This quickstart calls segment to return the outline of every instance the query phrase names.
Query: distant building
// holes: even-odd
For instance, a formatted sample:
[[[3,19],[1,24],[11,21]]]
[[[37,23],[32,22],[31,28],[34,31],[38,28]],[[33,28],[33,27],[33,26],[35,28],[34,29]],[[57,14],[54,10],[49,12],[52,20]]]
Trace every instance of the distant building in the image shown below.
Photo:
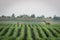
[[[27,15],[21,15],[20,18],[29,18],[29,16]]]
[[[43,14],[42,16],[36,18],[45,18]]]

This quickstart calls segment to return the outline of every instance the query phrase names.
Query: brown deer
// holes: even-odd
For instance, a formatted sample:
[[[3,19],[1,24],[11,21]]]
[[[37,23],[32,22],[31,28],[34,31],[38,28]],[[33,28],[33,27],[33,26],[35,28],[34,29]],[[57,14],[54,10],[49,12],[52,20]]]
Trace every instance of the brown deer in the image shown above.
[[[19,22],[17,22],[17,26],[19,26]]]
[[[44,23],[47,25],[52,25],[48,22],[44,21]]]

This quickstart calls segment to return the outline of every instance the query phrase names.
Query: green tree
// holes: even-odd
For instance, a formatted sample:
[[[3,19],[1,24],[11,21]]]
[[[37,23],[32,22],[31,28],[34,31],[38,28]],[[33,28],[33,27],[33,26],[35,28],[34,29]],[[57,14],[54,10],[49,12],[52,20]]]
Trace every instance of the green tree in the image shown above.
[[[49,17],[50,20],[52,17]]]
[[[35,18],[35,14],[33,14],[32,13],[31,18]]]
[[[7,17],[3,15],[0,17],[5,18]]]
[[[15,14],[13,12],[12,17],[15,18]]]

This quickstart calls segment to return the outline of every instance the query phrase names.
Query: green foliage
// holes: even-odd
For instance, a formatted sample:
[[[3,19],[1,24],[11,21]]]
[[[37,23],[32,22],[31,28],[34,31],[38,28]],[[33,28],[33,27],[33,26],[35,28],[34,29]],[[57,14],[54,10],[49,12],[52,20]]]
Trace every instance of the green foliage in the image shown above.
[[[52,24],[52,25],[48,25],[48,26],[47,25],[43,25],[43,24],[20,24],[18,28],[16,24],[0,24],[0,40],[23,40],[24,38],[24,36],[26,37],[26,40],[60,40],[60,24]],[[18,29],[21,29],[21,31],[20,31],[20,35],[18,36],[17,35],[19,32],[18,32]],[[27,28],[27,31],[26,32],[27,32],[27,35],[25,36],[25,28]],[[8,28],[9,28],[7,32],[4,31]],[[11,34],[12,30],[14,29],[13,33]],[[40,32],[40,35],[39,35],[39,32]],[[11,36],[9,36],[11,34]],[[37,30],[37,29],[39,29]],[[34,34],[32,35],[32,34]],[[53,34],[55,34],[53,35]],[[48,37],[47,36],[48,35]],[[41,36],[43,36],[41,37]],[[36,37],[34,38],[34,37]],[[32,30],[32,31],[31,31]],[[39,31],[38,30],[39,30]],[[56,36],[57,36],[57,37]]]
[[[31,18],[35,18],[35,15],[33,14],[32,13]]]

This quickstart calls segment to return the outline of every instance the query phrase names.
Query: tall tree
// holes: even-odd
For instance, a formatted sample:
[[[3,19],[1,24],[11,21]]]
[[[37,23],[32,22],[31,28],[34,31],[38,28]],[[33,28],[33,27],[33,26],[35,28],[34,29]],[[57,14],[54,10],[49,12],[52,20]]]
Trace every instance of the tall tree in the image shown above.
[[[12,17],[15,18],[15,14],[13,12]]]
[[[32,13],[31,18],[35,18],[35,14],[33,14]]]

